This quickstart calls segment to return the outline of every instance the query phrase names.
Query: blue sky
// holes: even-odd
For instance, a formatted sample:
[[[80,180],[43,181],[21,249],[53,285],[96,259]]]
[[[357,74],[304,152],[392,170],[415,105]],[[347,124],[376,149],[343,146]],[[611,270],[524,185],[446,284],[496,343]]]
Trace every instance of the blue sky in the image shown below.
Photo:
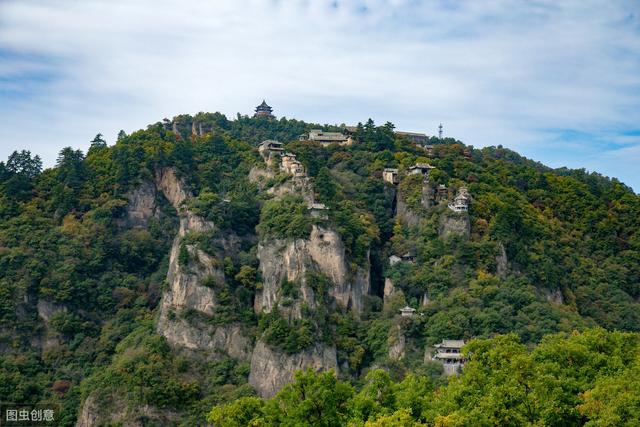
[[[50,166],[63,146],[85,148],[98,131],[111,143],[120,129],[130,132],[174,114],[219,111],[233,117],[237,111],[247,115],[265,97],[277,114],[322,123],[355,123],[371,117],[378,122],[393,121],[399,129],[435,133],[440,122],[444,123],[445,133],[477,147],[501,144],[551,166],[581,167],[618,178],[640,192],[640,2],[628,0],[488,0],[482,1],[420,0],[218,0],[214,2],[153,0],[115,2],[108,0],[0,0],[0,159],[23,147],[41,155]]]

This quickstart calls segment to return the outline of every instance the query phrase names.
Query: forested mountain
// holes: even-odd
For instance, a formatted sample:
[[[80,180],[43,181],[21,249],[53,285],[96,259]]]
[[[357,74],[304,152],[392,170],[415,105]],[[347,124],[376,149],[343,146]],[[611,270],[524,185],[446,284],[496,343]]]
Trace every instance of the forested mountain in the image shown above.
[[[638,425],[640,421],[640,333],[640,197],[622,183],[582,170],[550,169],[501,146],[477,149],[450,138],[414,143],[388,123],[378,127],[370,120],[355,129],[349,146],[298,140],[311,129],[342,132],[342,128],[268,117],[228,119],[220,113],[198,113],[156,123],[127,136],[123,131],[110,147],[98,134],[87,152],[63,148],[54,168],[43,170],[40,159],[25,150],[0,163],[0,393],[4,402],[55,405],[58,425],[320,425],[387,426],[438,425]],[[459,376],[444,376],[442,365],[430,357],[434,345],[444,340],[465,340],[466,365]],[[257,148],[263,140],[280,140],[280,146]],[[402,307],[414,308],[413,314],[399,315]]]

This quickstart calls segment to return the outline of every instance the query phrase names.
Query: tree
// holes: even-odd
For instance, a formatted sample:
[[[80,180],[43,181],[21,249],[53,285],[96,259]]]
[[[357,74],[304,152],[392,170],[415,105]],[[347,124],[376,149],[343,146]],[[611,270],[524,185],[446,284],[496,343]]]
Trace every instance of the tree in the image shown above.
[[[266,408],[267,420],[275,424],[280,424],[306,426],[340,426],[345,425],[349,414],[347,403],[354,393],[353,388],[347,383],[342,382],[337,379],[333,371],[317,373],[310,369],[306,371],[296,371],[294,382],[283,387],[272,400],[268,402]]]
[[[337,191],[336,186],[327,167],[322,167],[319,171],[315,179],[315,185],[314,185],[316,193],[318,196],[319,201],[329,204],[333,204]]]

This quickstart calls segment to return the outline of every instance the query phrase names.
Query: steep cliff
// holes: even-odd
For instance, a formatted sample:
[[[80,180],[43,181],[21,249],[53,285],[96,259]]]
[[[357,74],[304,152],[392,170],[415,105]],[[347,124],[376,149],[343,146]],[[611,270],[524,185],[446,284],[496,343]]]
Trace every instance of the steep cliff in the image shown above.
[[[313,225],[309,237],[305,239],[281,239],[265,238],[258,246],[257,256],[260,262],[260,270],[263,281],[262,288],[256,294],[254,308],[257,314],[270,313],[275,310],[290,323],[306,318],[309,312],[315,313],[330,309],[329,304],[333,300],[342,309],[360,313],[364,306],[364,297],[370,292],[369,260],[362,266],[353,266],[348,262],[344,245],[338,232],[330,226]],[[293,378],[295,370],[310,368],[317,370],[338,370],[336,347],[320,341],[293,354],[271,346],[261,339],[257,343],[252,355],[249,382],[262,397],[270,397]],[[310,282],[319,276],[326,280],[326,288]],[[286,284],[297,289],[294,298],[284,289]]]
[[[334,369],[337,373],[337,360],[335,347],[318,344],[300,353],[293,355],[287,355],[273,349],[260,340],[255,347],[251,361],[251,371],[249,377],[249,383],[255,388],[259,395],[266,398],[271,397],[283,386],[292,380],[296,370],[312,368],[317,371]]]
[[[445,238],[455,234],[468,237],[470,233],[470,222],[468,213],[455,213],[447,210],[440,216],[440,222],[439,233],[440,237]]]
[[[203,285],[205,281],[224,282],[225,278],[224,273],[217,265],[216,259],[195,246],[184,242],[185,237],[190,233],[204,233],[215,229],[215,224],[193,213],[183,205],[192,195],[184,182],[177,177],[173,169],[163,169],[156,173],[155,185],[165,196],[178,212],[180,219],[179,231],[172,244],[167,277],[167,287],[163,293],[157,325],[157,332],[166,337],[169,343],[193,350],[206,350],[224,352],[235,358],[249,360],[251,342],[242,332],[238,325],[214,325],[197,316],[184,316],[190,312],[196,312],[208,316],[212,316],[217,303],[214,289]],[[189,262],[185,264],[180,263],[180,255],[183,245],[188,255]],[[223,243],[231,252],[236,242],[230,237]]]
[[[215,229],[215,224],[191,212],[184,204],[193,196],[187,185],[177,175],[173,168],[164,168],[156,171],[153,183],[145,182],[129,194],[125,218],[121,224],[130,227],[146,227],[150,219],[159,217],[158,197],[162,194],[179,214],[179,229],[171,247],[166,287],[163,293],[157,323],[157,332],[166,337],[169,343],[193,350],[212,350],[225,352],[233,357],[249,361],[251,341],[243,335],[239,326],[235,325],[214,326],[199,318],[193,316],[187,320],[183,315],[189,312],[201,313],[207,316],[212,316],[217,305],[215,290],[202,284],[207,280],[224,282],[225,278],[217,260],[194,245],[185,243],[185,237],[193,233],[206,233]],[[231,253],[238,240],[231,236],[220,244]],[[184,266],[179,262],[180,251],[184,247],[188,254],[189,262]]]
[[[263,282],[263,288],[256,295],[254,308],[257,313],[264,312],[269,313],[277,304],[283,280],[300,283],[302,298],[300,302],[305,302],[313,308],[316,304],[313,290],[307,284],[306,273],[312,271],[324,274],[329,280],[331,284],[328,292],[342,307],[350,309],[358,313],[362,311],[364,296],[369,293],[369,269],[368,262],[363,266],[356,267],[354,272],[347,261],[344,245],[338,233],[332,229],[314,225],[309,238],[291,240],[271,239],[258,245],[258,255]]]

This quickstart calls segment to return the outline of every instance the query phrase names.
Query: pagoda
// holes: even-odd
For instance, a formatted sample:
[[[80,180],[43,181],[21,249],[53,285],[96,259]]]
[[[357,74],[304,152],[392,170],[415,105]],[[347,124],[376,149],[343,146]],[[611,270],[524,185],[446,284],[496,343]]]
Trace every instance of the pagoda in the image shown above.
[[[254,117],[263,117],[272,118],[274,117],[272,113],[273,109],[263,100],[261,104],[255,108],[255,112]]]

